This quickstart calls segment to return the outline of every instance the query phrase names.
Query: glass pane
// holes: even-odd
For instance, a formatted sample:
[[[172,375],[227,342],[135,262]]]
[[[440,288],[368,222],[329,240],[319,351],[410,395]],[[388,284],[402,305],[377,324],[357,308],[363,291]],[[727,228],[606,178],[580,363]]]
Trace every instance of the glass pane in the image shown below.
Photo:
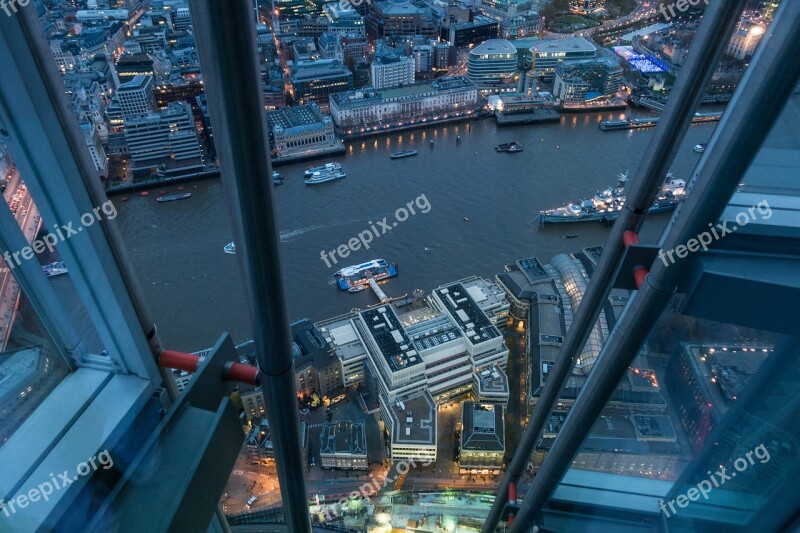
[[[796,266],[796,246],[800,189],[796,180],[800,139],[791,126],[797,121],[797,95],[793,96],[718,221],[709,219],[709,229],[696,237],[695,243],[707,241],[709,252],[688,246],[663,251],[658,257],[670,268],[673,254],[689,254],[694,264],[633,361],[580,448],[562,482],[571,485],[600,486],[634,502],[645,494],[648,507],[636,509],[648,513],[657,508],[671,529],[691,531],[719,527],[744,530],[773,517],[775,511],[786,507],[771,504],[792,484],[791,472],[797,467],[797,434],[793,418],[798,413],[791,398],[796,394],[796,339],[787,339],[794,331],[793,308]],[[567,417],[577,391],[586,378],[576,371],[558,409],[554,412],[531,468],[535,474]],[[602,314],[596,332],[602,338],[605,326],[627,318],[620,313],[628,296],[616,288]],[[551,505],[563,503],[557,490]]]
[[[0,400],[0,447],[4,444],[15,431],[58,384],[68,372],[68,367],[17,281],[15,274],[22,261],[31,260],[46,264],[49,258],[20,256],[20,250],[7,249],[2,251],[0,270]],[[34,239],[41,225],[40,217],[5,145],[0,143],[0,170],[2,194],[8,208],[19,225],[10,228],[18,233],[21,229],[28,243]],[[48,274],[55,276],[61,273],[61,267],[56,265],[44,266],[42,277]]]
[[[273,175],[238,177],[272,182],[288,311],[291,318],[297,407],[301,419],[308,484],[322,519],[366,526],[365,509],[384,527],[391,523],[391,506],[362,506],[362,495],[328,507],[373,478],[396,490],[448,489],[442,501],[483,509],[492,496],[467,501],[450,489],[493,492],[539,398],[617,216],[690,49],[705,5],[662,11],[654,2],[600,1],[513,2],[489,0],[471,6],[388,2],[255,1],[253,13]],[[119,212],[118,225],[165,347],[186,352],[207,349],[227,330],[238,344],[242,361],[253,363],[250,321],[228,201],[222,184],[195,37],[207,29],[194,27],[187,2],[156,0],[141,7],[128,2],[87,2],[86,10],[44,28],[98,176]],[[635,360],[572,469],[675,483],[700,454],[715,424],[687,376],[703,377],[718,410],[733,398],[779,339],[759,328],[745,330],[716,319],[684,316],[677,298]],[[742,20],[639,238],[655,243],[686,192],[684,188],[771,19],[776,2],[762,2]],[[260,391],[241,386],[236,395],[247,440],[222,501],[226,514],[239,514],[280,505],[269,428]],[[631,294],[615,289],[593,331],[529,466],[534,476]],[[455,529],[454,517],[442,517],[437,525]],[[341,458],[330,450],[343,434]],[[410,495],[402,504],[411,509],[421,502]],[[744,369],[728,353],[748,359]],[[400,463],[418,461],[403,474]],[[182,388],[192,377],[177,375]]]

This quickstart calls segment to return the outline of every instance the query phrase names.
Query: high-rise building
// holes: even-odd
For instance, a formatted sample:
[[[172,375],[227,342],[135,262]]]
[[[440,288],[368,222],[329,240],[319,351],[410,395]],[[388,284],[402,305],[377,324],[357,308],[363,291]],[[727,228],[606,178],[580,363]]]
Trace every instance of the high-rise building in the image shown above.
[[[622,83],[623,69],[613,58],[601,58],[596,60],[572,61],[561,63],[556,69],[556,74],[553,92],[554,96],[563,104],[579,104],[602,97],[611,97],[619,91]]]
[[[415,81],[415,67],[414,60],[409,57],[400,57],[393,55],[381,55],[374,60],[370,66],[371,84],[376,89],[381,89],[413,84]]]
[[[155,86],[153,77],[145,75],[138,75],[128,82],[121,84],[117,89],[114,95],[122,114],[125,119],[131,118],[152,113],[156,110],[154,90]]]
[[[305,104],[314,102],[323,107],[327,107],[329,95],[353,89],[353,74],[341,61],[334,59],[300,62],[293,64],[291,77],[294,99],[297,104]]]
[[[125,139],[132,158],[134,175],[138,171],[149,171],[157,168],[161,171],[172,174],[202,169],[202,156],[191,106],[185,102],[172,102],[165,108],[153,113],[133,117],[125,120]]]
[[[468,68],[468,76],[482,91],[501,92],[514,87],[518,68],[518,59],[517,50],[509,41],[502,39],[490,39],[469,51]]]
[[[331,2],[324,5],[324,14],[328,21],[327,27],[327,31],[336,34],[348,34],[365,35],[366,28],[364,18],[355,10],[351,8],[343,9],[341,3],[337,2]]]
[[[379,39],[397,36],[420,36],[431,39],[438,38],[438,30],[430,11],[408,0],[383,0],[372,3],[366,20],[367,32],[373,39]]]
[[[597,57],[597,47],[586,39],[581,37],[574,38],[535,40],[533,46],[527,46],[527,50],[521,51],[524,56],[523,60],[526,64],[530,61],[530,68],[536,77],[550,79],[554,77],[556,68],[561,62],[572,60],[593,59]],[[524,39],[520,41],[529,44],[530,40]]]
[[[487,16],[477,15],[473,21],[456,23],[449,26],[447,34],[447,38],[450,44],[459,48],[478,44],[491,39],[497,39],[499,36],[499,22]]]
[[[152,57],[144,53],[125,53],[118,60],[115,67],[117,73],[122,84],[132,81],[137,76],[146,76],[155,77],[154,61]]]

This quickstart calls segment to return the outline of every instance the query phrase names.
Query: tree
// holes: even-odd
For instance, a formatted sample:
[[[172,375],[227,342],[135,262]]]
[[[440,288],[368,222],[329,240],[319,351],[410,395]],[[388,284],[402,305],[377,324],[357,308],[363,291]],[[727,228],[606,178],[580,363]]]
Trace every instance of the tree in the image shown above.
[[[570,12],[570,4],[569,0],[551,0],[553,1],[544,6],[541,11],[541,15],[545,17],[547,20],[551,20],[562,14]]]

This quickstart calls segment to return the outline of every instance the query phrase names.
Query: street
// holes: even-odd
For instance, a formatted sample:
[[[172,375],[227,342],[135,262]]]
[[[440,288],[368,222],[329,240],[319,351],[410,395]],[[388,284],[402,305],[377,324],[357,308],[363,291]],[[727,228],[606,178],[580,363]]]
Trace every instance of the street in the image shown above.
[[[3,194],[16,219],[23,231],[26,240],[29,244],[33,240],[40,225],[40,216],[16,168],[14,168],[6,188]],[[9,339],[19,302],[20,290],[10,266],[3,263],[5,267],[0,275],[0,351],[5,351]],[[6,251],[1,249],[0,254]],[[17,250],[9,250],[10,253]]]

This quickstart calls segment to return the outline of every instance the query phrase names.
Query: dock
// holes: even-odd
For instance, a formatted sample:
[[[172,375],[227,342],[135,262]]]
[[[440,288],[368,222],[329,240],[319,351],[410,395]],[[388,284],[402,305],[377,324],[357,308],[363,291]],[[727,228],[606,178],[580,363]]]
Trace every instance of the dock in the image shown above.
[[[561,120],[560,114],[552,108],[543,108],[525,112],[516,112],[508,114],[501,112],[496,112],[495,117],[498,126],[545,123],[558,122]]]
[[[379,300],[382,304],[391,301],[391,300],[384,292],[380,287],[378,283],[371,277],[369,280],[369,285]]]

